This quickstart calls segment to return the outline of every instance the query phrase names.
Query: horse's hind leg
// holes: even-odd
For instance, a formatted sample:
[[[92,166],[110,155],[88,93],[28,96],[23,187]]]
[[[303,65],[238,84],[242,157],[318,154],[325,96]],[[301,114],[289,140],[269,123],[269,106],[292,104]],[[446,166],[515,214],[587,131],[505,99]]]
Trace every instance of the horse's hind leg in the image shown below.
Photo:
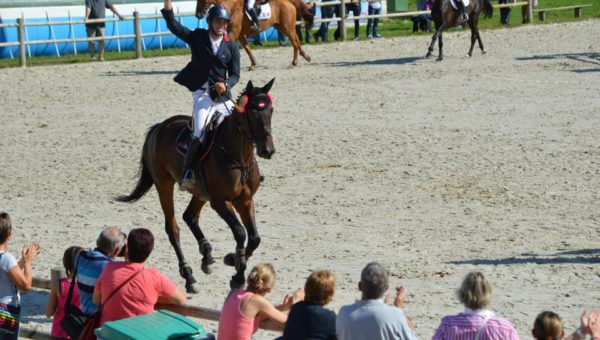
[[[475,27],[476,31],[476,36],[480,50],[481,50],[482,54],[484,54],[487,52],[484,50],[484,46],[481,39],[480,34],[480,33],[477,26]]]
[[[183,215],[184,220],[192,232],[198,243],[200,253],[203,257],[201,267],[202,271],[206,274],[211,274],[213,269],[209,266],[215,262],[212,256],[212,247],[204,235],[199,226],[199,216],[202,208],[206,202],[199,199],[199,196],[193,196],[186,209]]]
[[[228,225],[232,231],[236,244],[236,254],[230,253],[225,256],[224,261],[226,265],[234,266],[236,270],[236,274],[232,278],[230,282],[231,288],[239,288],[244,284],[245,280],[244,274],[246,267],[246,260],[244,244],[246,237],[246,233],[244,227],[237,218],[233,209],[231,202],[220,199],[213,198],[211,201],[211,206]]]
[[[255,69],[256,67],[256,61],[254,56],[251,50],[247,41],[246,37],[242,35],[240,35],[239,38],[239,40],[250,59],[251,63],[251,65],[249,68],[250,71]]]
[[[174,249],[178,258],[180,275],[184,278],[186,282],[185,286],[188,293],[199,293],[197,282],[193,276],[192,270],[185,260],[180,244],[180,231],[175,218],[173,199],[173,191],[174,181],[169,178],[169,183],[162,182],[160,186],[156,185],[161,205],[165,218],[165,229],[170,242]]]
[[[440,31],[440,34],[438,42],[439,50],[439,54],[438,56],[437,61],[442,61],[443,59],[443,35]]]
[[[469,26],[471,31],[471,42],[469,50],[467,56],[468,57],[470,58],[472,55],[472,53],[475,43],[477,39],[477,33],[475,25],[473,22],[473,17],[470,17],[468,23]]]
[[[251,257],[255,249],[257,249],[261,241],[257,228],[255,220],[255,216],[254,203],[252,199],[248,199],[244,201],[238,201],[235,203],[235,207],[240,216],[245,227],[248,235],[248,241],[245,255],[247,260]]]

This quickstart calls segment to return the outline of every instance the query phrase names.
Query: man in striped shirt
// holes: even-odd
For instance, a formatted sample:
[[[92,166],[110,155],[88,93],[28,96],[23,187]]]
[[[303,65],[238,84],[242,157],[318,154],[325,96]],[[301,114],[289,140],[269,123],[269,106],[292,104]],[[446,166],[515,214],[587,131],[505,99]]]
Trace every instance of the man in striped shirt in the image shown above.
[[[100,234],[96,242],[96,248],[92,250],[81,251],[76,262],[77,281],[80,297],[80,307],[81,311],[88,315],[92,315],[98,310],[98,306],[93,303],[92,299],[95,286],[97,280],[107,263],[111,262],[124,250],[126,235],[116,227],[107,227]]]

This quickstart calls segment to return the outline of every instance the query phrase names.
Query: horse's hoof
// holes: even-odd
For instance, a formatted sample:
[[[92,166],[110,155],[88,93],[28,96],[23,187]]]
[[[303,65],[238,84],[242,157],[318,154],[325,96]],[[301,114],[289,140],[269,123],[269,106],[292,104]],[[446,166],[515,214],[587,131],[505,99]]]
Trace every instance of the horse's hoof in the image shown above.
[[[213,273],[213,270],[210,264],[208,264],[202,263],[201,268],[201,269],[205,274],[209,275]]]
[[[471,54],[467,54],[466,57],[467,58],[471,59],[469,58],[471,58]]]
[[[427,59],[429,59],[431,57],[431,53],[427,53],[425,57]]]
[[[236,255],[233,253],[229,253],[224,257],[223,261],[225,265],[234,267],[236,263]]]
[[[484,55],[486,54],[486,51],[483,51],[481,52],[483,56]]]
[[[307,62],[311,62],[311,57],[309,55],[305,55],[304,57]]]
[[[437,58],[436,61],[442,61],[443,60],[443,56],[442,58],[441,56]]]
[[[292,63],[289,65],[288,65],[287,69],[291,69],[295,67],[296,65]]]
[[[256,69],[256,65],[251,65],[248,69],[248,71],[252,71]]]
[[[194,283],[190,284],[186,284],[186,292],[189,294],[197,294],[200,292],[199,288],[198,283]]]

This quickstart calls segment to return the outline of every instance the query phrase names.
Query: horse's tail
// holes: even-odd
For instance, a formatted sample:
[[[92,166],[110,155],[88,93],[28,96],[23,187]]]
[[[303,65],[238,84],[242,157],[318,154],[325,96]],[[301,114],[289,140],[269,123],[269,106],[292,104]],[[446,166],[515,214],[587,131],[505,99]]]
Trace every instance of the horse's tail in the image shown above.
[[[483,10],[484,16],[484,18],[491,18],[493,13],[493,6],[491,2],[491,0],[483,0],[484,6]]]
[[[160,123],[151,127],[148,132],[146,138],[143,148],[142,155],[138,172],[138,181],[135,188],[133,190],[129,195],[120,195],[115,198],[116,201],[123,202],[134,202],[140,199],[150,190],[154,183],[152,176],[148,167],[146,163],[146,158],[147,150],[152,140],[156,138],[156,131],[163,125]]]
[[[314,24],[314,6],[317,6],[316,5],[313,0],[313,2],[311,6],[307,5],[303,0],[292,0],[295,6],[297,11],[301,16],[305,22],[305,28],[308,30],[312,28]]]

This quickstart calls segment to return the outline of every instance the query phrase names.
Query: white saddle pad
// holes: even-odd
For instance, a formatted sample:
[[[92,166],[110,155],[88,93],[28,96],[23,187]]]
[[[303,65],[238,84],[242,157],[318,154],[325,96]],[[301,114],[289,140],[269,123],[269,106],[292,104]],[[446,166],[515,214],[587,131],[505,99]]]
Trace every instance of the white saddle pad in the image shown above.
[[[469,0],[450,0],[450,2],[453,8],[456,10],[458,9],[456,3],[456,1],[462,1],[462,4],[463,2],[465,8],[470,4]]]
[[[272,12],[271,7],[269,3],[264,3],[266,4],[261,5],[261,12],[258,16],[259,21],[260,20],[263,20],[270,19],[272,14]],[[246,16],[251,20],[252,20],[248,13],[246,11]]]

